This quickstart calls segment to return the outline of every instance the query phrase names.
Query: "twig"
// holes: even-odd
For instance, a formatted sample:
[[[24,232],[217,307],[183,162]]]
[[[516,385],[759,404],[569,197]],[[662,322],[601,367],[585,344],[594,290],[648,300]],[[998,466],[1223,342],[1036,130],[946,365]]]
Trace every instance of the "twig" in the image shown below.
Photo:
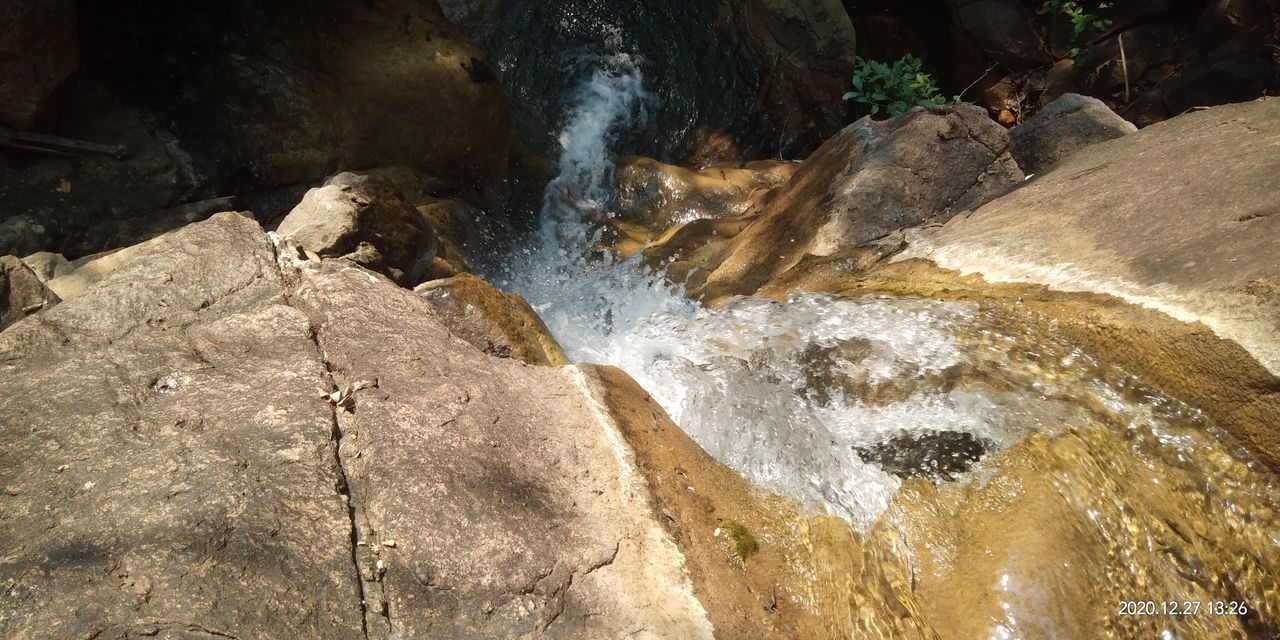
[[[1125,90],[1124,97],[1124,103],[1127,105],[1130,101],[1130,87],[1129,74],[1127,66],[1127,60],[1123,40],[1123,32],[1118,35],[1118,43],[1122,68],[1122,72],[1124,79]]]
[[[956,97],[962,97],[967,91],[971,89],[988,75],[999,63],[994,63],[989,67],[974,81],[959,93]]]

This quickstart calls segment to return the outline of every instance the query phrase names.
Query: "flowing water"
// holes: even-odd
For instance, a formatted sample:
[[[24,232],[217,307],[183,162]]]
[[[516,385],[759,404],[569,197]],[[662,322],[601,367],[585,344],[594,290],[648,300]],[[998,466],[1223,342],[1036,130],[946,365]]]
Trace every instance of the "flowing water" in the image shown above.
[[[1052,333],[1032,330],[978,304],[891,298],[850,299],[798,292],[784,302],[747,298],[714,310],[700,309],[664,278],[599,248],[598,220],[609,216],[612,176],[611,133],[635,125],[652,105],[635,63],[622,55],[599,59],[599,69],[582,88],[560,136],[559,176],[547,188],[539,236],[526,251],[487,275],[499,285],[525,295],[573,360],[614,364],[631,374],[705,450],[752,481],[813,510],[841,517],[866,535],[892,533],[894,553],[911,567],[912,597],[927,603],[920,626],[944,637],[1276,637],[1280,626],[1280,502],[1275,478],[1217,432],[1204,416],[1073,347]],[[1196,615],[1120,615],[1126,602],[1201,602]],[[843,629],[855,637],[898,627],[881,625],[871,610]],[[1217,602],[1234,603],[1235,611],[1213,612]]]

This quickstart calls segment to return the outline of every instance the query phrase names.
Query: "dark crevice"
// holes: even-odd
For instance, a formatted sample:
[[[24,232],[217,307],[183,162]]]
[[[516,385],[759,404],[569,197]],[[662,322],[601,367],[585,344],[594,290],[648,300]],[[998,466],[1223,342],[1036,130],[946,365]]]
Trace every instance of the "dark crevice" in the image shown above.
[[[337,475],[337,483],[335,489],[346,508],[349,524],[349,536],[350,556],[356,579],[360,603],[362,632],[363,637],[370,638],[370,624],[369,595],[366,585],[365,573],[362,569],[360,558],[360,542],[359,509],[342,457],[341,448],[343,433],[339,420],[340,406],[332,405],[330,416],[331,438],[334,465]],[[305,308],[294,300],[289,279],[280,266],[280,255],[275,243],[268,241],[273,253],[275,270],[280,279],[284,299],[289,306],[303,313],[308,319],[308,337],[313,344],[325,369],[330,391],[339,389],[334,374],[334,369],[320,343],[317,328],[313,326]],[[389,616],[383,595],[379,594],[379,609],[372,614],[386,618],[389,627]],[[377,574],[376,568],[370,567],[373,571],[373,581],[380,581],[381,576]]]

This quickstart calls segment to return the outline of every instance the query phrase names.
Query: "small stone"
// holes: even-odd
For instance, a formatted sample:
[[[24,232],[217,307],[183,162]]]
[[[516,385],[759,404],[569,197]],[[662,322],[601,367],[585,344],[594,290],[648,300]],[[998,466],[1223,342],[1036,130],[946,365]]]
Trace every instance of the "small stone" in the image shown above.
[[[382,541],[382,545],[386,547],[392,548],[396,547],[396,540],[392,539]]]

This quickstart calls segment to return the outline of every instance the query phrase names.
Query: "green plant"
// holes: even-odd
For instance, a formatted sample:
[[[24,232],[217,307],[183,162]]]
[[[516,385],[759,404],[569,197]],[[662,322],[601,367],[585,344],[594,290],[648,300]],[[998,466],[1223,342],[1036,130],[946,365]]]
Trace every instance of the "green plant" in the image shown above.
[[[932,76],[924,72],[922,60],[908,53],[891,64],[860,58],[856,59],[855,70],[852,80],[853,89],[843,95],[843,100],[851,100],[870,105],[872,115],[877,114],[883,108],[891,116],[900,115],[915,106],[931,106],[959,102],[959,97],[949,100],[942,95]]]
[[[716,537],[724,536],[729,542],[729,554],[732,559],[744,564],[749,556],[755,553],[759,548],[758,543],[748,530],[741,524],[731,520],[726,520],[721,523],[714,533]]]
[[[1085,66],[1095,60],[1097,53],[1092,41],[1112,27],[1112,21],[1090,11],[1077,0],[1044,0],[1037,13],[1060,15],[1070,19],[1071,30],[1069,54],[1079,66]],[[1099,11],[1110,8],[1110,3],[1102,2],[1097,5]]]

